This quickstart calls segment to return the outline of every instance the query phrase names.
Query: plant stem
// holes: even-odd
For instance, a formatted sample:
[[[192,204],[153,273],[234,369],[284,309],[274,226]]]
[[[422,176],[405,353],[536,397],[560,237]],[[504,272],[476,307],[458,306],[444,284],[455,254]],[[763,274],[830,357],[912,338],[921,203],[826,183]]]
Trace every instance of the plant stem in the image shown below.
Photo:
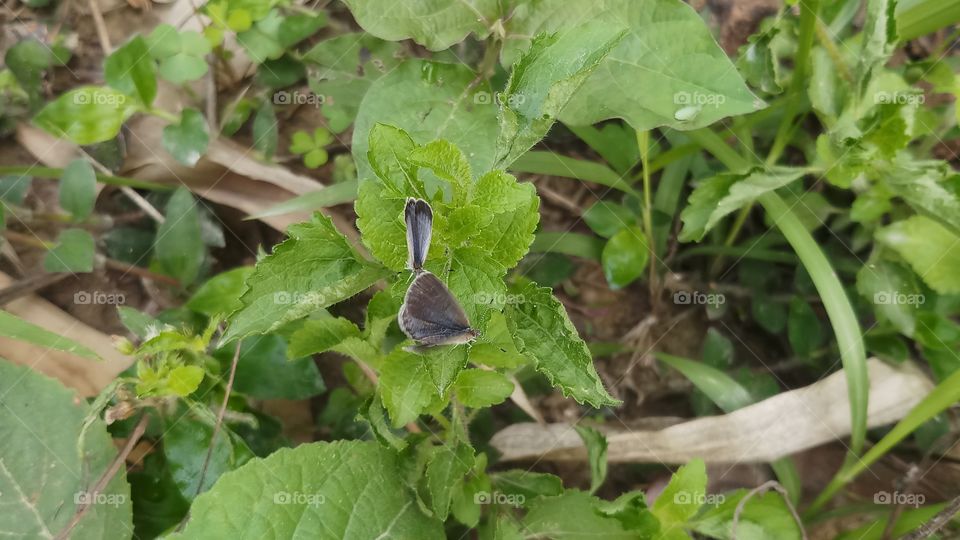
[[[652,218],[652,193],[649,165],[649,154],[650,144],[648,130],[636,130],[636,136],[640,154],[643,180],[643,202],[644,206],[643,221],[649,255],[648,259],[650,299],[655,311],[658,305],[659,291],[657,280],[656,265],[657,257]]]

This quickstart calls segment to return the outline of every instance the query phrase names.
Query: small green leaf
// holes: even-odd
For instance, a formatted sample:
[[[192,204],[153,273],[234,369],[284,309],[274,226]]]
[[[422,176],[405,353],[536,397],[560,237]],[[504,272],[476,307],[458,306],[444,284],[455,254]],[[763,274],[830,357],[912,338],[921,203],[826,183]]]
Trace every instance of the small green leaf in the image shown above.
[[[181,118],[179,124],[171,124],[164,127],[162,137],[163,145],[172,156],[180,162],[190,167],[194,167],[206,150],[209,143],[209,137],[207,125],[202,113],[192,108],[186,108],[181,113]]]
[[[288,231],[290,238],[274,248],[274,253],[258,262],[253,274],[247,281],[248,289],[241,298],[244,307],[234,314],[223,343],[250,335],[270,332],[291,321],[298,319],[357,294],[388,274],[384,268],[370,264],[362,259],[336,229],[330,219],[316,213],[311,221],[291,226]]]
[[[93,271],[95,251],[95,241],[90,233],[81,229],[67,229],[62,231],[58,237],[57,243],[44,257],[44,269],[48,272],[88,273]]]
[[[273,106],[269,101],[263,101],[255,113],[252,127],[253,139],[253,147],[259,151],[268,159],[275,153],[278,145],[278,123]]]
[[[105,141],[115,137],[120,131],[122,124],[135,112],[136,107],[131,98],[122,92],[106,87],[83,86],[67,92],[45,106],[33,119],[34,123],[41,128],[58,137],[63,137],[81,145],[87,145]]]
[[[518,495],[523,497],[526,504],[538,497],[556,496],[562,494],[564,490],[561,478],[550,473],[540,473],[519,469],[515,469],[491,474],[491,480],[494,487],[499,491],[508,495]]]
[[[572,397],[581,403],[587,403],[598,408],[605,405],[616,405],[621,403],[609,395],[596,372],[587,346],[578,335],[563,306],[553,295],[551,290],[529,283],[514,291],[520,301],[507,305],[504,314],[518,350],[534,362],[537,370],[544,374],[553,385],[559,387],[565,396]]]
[[[783,331],[786,326],[788,313],[785,306],[764,293],[755,293],[751,300],[751,313],[755,322],[771,334],[778,334]]]
[[[92,213],[96,196],[96,176],[91,165],[85,159],[77,159],[70,162],[65,168],[61,177],[59,197],[60,206],[69,212],[75,221],[83,221]]]
[[[706,498],[706,490],[707,478],[705,465],[702,459],[695,459],[682,467],[673,475],[670,482],[657,498],[651,510],[660,522],[661,530],[668,530],[675,527],[682,527],[696,514]]]
[[[787,185],[801,178],[807,172],[802,169],[783,167],[774,167],[769,169],[757,169],[743,174],[735,173],[724,173],[708,179],[699,184],[690,195],[687,206],[681,214],[683,228],[679,237],[681,241],[698,241],[723,218],[759,196]]]
[[[649,259],[649,251],[643,231],[638,227],[633,226],[622,229],[609,240],[602,251],[601,261],[607,281],[611,288],[615,290],[626,286],[642,275]]]
[[[435,516],[444,521],[447,519],[454,492],[460,489],[463,483],[465,475],[470,471],[474,464],[474,451],[470,446],[462,443],[454,446],[446,444],[439,446],[432,447],[430,456],[426,466],[425,475],[432,509]]]
[[[624,205],[607,201],[599,201],[583,212],[583,220],[595,233],[605,238],[609,238],[615,235],[619,231],[624,228],[635,224],[636,220],[632,212]]]
[[[201,285],[186,304],[187,308],[210,317],[217,315],[228,315],[239,309],[242,305],[240,298],[245,289],[245,281],[253,272],[254,268],[250,266],[242,266],[219,274],[211,278]]]
[[[789,343],[794,351],[800,358],[807,358],[822,345],[825,337],[821,323],[817,315],[809,304],[799,297],[795,296],[790,302],[787,326]]]
[[[136,96],[144,106],[150,107],[157,93],[156,66],[151,56],[146,40],[139,35],[135,35],[130,41],[110,54],[104,61],[104,77],[108,85],[124,93]]]
[[[597,510],[603,501],[584,492],[576,490],[567,490],[561,495],[550,497],[541,497],[534,500],[529,504],[530,510],[523,519],[523,534],[517,537],[522,538],[526,536],[551,538],[555,540],[576,540],[590,538],[600,538],[618,540],[625,540],[638,538],[636,533],[625,529],[622,523],[614,518],[605,516]]]
[[[389,41],[401,41],[405,39],[411,39],[433,51],[441,51],[461,41],[472,31],[480,40],[490,33],[490,24],[499,16],[499,7],[495,0],[443,0],[428,2],[411,2],[403,5],[402,9],[395,9],[396,5],[388,0],[346,0],[345,3],[360,26],[370,34]]]
[[[509,397],[514,390],[514,384],[503,375],[497,372],[480,369],[468,369],[461,372],[457,378],[454,388],[457,399],[466,406],[476,408],[488,407],[501,403]]]
[[[198,79],[207,73],[208,67],[204,56],[210,52],[211,48],[209,43],[199,32],[191,31],[178,32],[175,28],[168,24],[160,24],[145,39],[150,55],[159,60],[159,74],[165,79],[175,84],[181,84]]]
[[[725,412],[731,412],[748,405],[755,401],[746,388],[722,371],[713,367],[684,358],[663,353],[655,353],[656,358],[680,372],[711,400]]]
[[[170,423],[164,430],[163,452],[174,483],[185,500],[193,501],[198,494],[208,491],[223,474],[237,468],[254,457],[245,443],[227,427],[219,431],[217,436],[213,437],[213,427],[210,423],[188,412]],[[203,486],[199,486],[201,473],[204,469]],[[210,459],[206,459],[210,449]]]
[[[436,398],[436,389],[433,383],[425,357],[409,353],[400,349],[396,349],[384,359],[379,382],[382,401],[390,416],[394,427],[400,427],[417,419],[419,415],[426,411]]]
[[[30,343],[43,347],[74,354],[83,358],[91,360],[98,360],[99,356],[87,347],[63,336],[46,330],[21,319],[5,311],[0,310],[0,336]]]
[[[772,492],[753,494],[740,508],[740,504],[748,494],[747,490],[737,490],[717,497],[722,497],[720,504],[710,507],[693,521],[692,527],[695,531],[713,538],[732,538],[734,520],[737,522],[736,532],[738,538],[775,538],[787,540],[800,539],[802,535],[798,524],[780,493]]]
[[[154,245],[154,253],[164,272],[178,280],[181,286],[186,287],[196,280],[205,257],[205,248],[202,241],[200,219],[196,201],[188,189],[180,187],[173,194],[166,206],[164,222],[158,229]]]
[[[468,352],[466,347],[443,347],[438,350],[429,351],[425,356],[430,373],[437,395],[443,396],[452,384],[457,380],[458,376],[466,365]]]
[[[168,375],[166,381],[166,390],[175,395],[182,397],[186,397],[196,391],[203,379],[204,375],[203,369],[197,366],[179,366],[172,369]]]
[[[287,342],[279,335],[271,335],[253,337],[242,342],[236,370],[234,387],[236,391],[258,399],[307,399],[325,392],[323,380],[312,358],[303,357],[287,360],[288,350]],[[213,354],[225,366],[229,366],[235,351],[235,346],[231,344],[218,350]]]
[[[278,9],[272,9],[267,16],[254,24],[252,28],[237,34],[237,40],[244,48],[253,61],[260,64],[270,59],[276,59],[282,56],[286,49],[291,47],[311,35],[326,24],[326,17],[324,13],[311,14],[299,13],[287,16],[282,15]]]
[[[598,490],[605,480],[607,473],[607,441],[605,436],[595,429],[586,426],[576,425],[574,427],[581,438],[587,450],[588,458],[591,474],[591,481],[590,494],[594,493]]]
[[[960,237],[953,233],[938,222],[926,217],[917,215],[892,224],[877,231],[877,240],[882,244],[891,248],[907,261],[918,275],[933,289],[942,294],[951,294],[960,292],[960,273],[956,272],[960,265]]]

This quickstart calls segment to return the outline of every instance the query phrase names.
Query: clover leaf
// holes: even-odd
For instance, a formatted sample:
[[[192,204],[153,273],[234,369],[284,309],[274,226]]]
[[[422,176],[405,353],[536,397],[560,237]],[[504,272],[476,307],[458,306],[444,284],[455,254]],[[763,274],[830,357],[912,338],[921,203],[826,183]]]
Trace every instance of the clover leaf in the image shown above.
[[[178,32],[174,27],[168,24],[161,24],[154,29],[146,39],[151,56],[159,61],[159,75],[172,83],[181,84],[198,79],[206,74],[208,67],[204,56],[212,50],[208,41],[200,33],[193,31]]]
[[[328,159],[328,154],[324,147],[332,142],[333,138],[330,132],[323,127],[317,127],[312,136],[305,131],[297,131],[292,136],[292,142],[289,148],[292,153],[303,156],[303,162],[309,168],[314,169],[326,163]]]

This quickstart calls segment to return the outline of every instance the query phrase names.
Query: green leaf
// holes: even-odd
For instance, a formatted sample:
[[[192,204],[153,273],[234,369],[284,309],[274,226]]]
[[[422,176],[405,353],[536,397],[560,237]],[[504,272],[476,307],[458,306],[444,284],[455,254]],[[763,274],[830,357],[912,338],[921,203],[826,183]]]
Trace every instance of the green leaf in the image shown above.
[[[751,299],[751,314],[755,322],[769,333],[776,335],[783,331],[786,326],[788,314],[786,307],[781,303],[775,300],[765,293],[759,292],[753,295]]]
[[[417,419],[420,414],[427,410],[437,397],[436,389],[430,374],[426,358],[396,348],[384,359],[380,374],[379,385],[382,401],[390,416],[393,426],[398,428]]]
[[[59,383],[26,367],[0,359],[0,453],[0,487],[4,509],[0,514],[0,529],[5,535],[24,538],[51,538],[62,532],[74,516],[80,503],[92,503],[83,518],[68,536],[80,540],[110,537],[129,537],[132,533],[132,506],[125,471],[122,467],[97,494],[91,493],[99,479],[106,473],[117,452],[103,422],[71,391]],[[9,328],[4,320],[2,327],[6,333]]]
[[[292,198],[251,215],[245,218],[251,220],[297,212],[310,211],[310,212],[356,200],[358,195],[358,183],[355,179],[335,184]]]
[[[885,173],[883,181],[893,194],[905,200],[913,209],[927,217],[938,221],[946,227],[951,229],[954,234],[960,235],[960,179],[942,162],[912,163],[899,166]]]
[[[600,538],[609,539],[635,539],[638,535],[623,528],[621,522],[616,519],[602,515],[597,508],[603,501],[579,490],[569,490],[558,496],[537,498],[530,505],[530,509],[523,521],[523,536],[551,538],[557,540],[583,540]]]
[[[33,177],[26,174],[12,174],[0,176],[0,201],[10,203],[18,206],[22,204],[26,195],[30,188]]]
[[[688,204],[681,214],[683,225],[679,238],[683,242],[698,241],[723,218],[763,194],[783,187],[801,178],[807,170],[785,167],[773,167],[768,169],[756,169],[743,174],[735,173],[722,173],[706,180],[696,187],[689,197]]]
[[[454,388],[457,399],[467,407],[477,408],[488,407],[501,403],[509,397],[514,390],[514,384],[503,375],[497,372],[480,369],[468,369],[461,372],[457,378]]]
[[[59,197],[60,206],[69,212],[75,221],[83,221],[92,213],[96,196],[96,177],[91,165],[85,159],[75,159],[65,167],[61,179]]]
[[[164,127],[162,137],[163,144],[167,151],[178,161],[190,167],[194,167],[206,150],[209,143],[209,137],[207,125],[201,112],[192,108],[186,108],[181,113],[181,118],[179,124],[171,124]]]
[[[126,94],[133,95],[145,106],[150,107],[157,93],[156,66],[151,57],[146,40],[137,34],[130,41],[110,54],[104,61],[104,77],[108,85]]]
[[[24,39],[10,46],[4,56],[4,64],[12,73],[22,88],[30,94],[32,100],[40,97],[40,88],[44,71],[52,66],[54,62],[53,54],[47,45],[35,39]]]
[[[596,67],[623,38],[626,32],[612,32],[608,24],[601,22],[588,22],[575,28],[566,29],[556,34],[540,34],[533,41],[529,49],[514,65],[504,93],[498,95],[500,118],[500,134],[498,138],[496,167],[507,166],[544,137],[557,117]]]
[[[163,392],[182,397],[187,397],[198,389],[203,379],[204,375],[203,369],[197,366],[178,366],[170,371],[166,378]]]
[[[204,56],[210,52],[210,44],[200,33],[193,31],[178,32],[174,27],[168,24],[159,24],[145,39],[149,54],[159,61],[159,73],[161,77],[175,84],[181,84],[198,79],[206,74],[208,67]]]
[[[265,158],[269,159],[276,151],[278,144],[278,123],[273,105],[268,101],[264,100],[255,113],[252,126],[253,142],[253,147],[263,154]]]
[[[257,263],[253,274],[247,281],[248,289],[240,299],[244,306],[234,314],[223,342],[272,331],[291,321],[298,319],[357,294],[388,274],[382,267],[372,265],[363,260],[336,229],[330,219],[316,213],[311,221],[291,226],[288,231],[290,238],[274,248],[273,253]]]
[[[95,251],[95,241],[91,234],[85,230],[70,228],[62,231],[58,237],[57,244],[44,255],[44,269],[48,272],[88,273],[93,271]]]
[[[245,282],[254,271],[253,266],[242,266],[219,274],[211,278],[201,285],[186,304],[188,308],[196,312],[212,317],[216,315],[228,315],[239,309],[242,305],[240,298],[245,289]]]
[[[326,15],[318,11],[316,15],[301,13],[285,16],[277,9],[272,9],[266,17],[254,24],[252,28],[237,34],[237,40],[244,48],[252,60],[259,64],[269,59],[276,59],[283,55],[285,50],[292,47],[302,40],[310,36],[326,24]]]
[[[869,0],[866,4],[866,19],[863,31],[859,60],[856,70],[858,89],[865,89],[871,78],[875,69],[881,68],[891,56],[896,46],[898,38],[894,13],[897,2],[893,0]]]
[[[119,133],[122,125],[137,109],[131,98],[120,91],[105,87],[85,86],[68,91],[44,107],[32,120],[39,127],[58,137],[63,137],[81,145],[87,145],[105,141],[113,138]]]
[[[749,36],[747,44],[741,46],[737,56],[736,65],[746,78],[750,85],[767,93],[778,94],[782,91],[782,82],[779,67],[779,60],[771,46],[771,42],[779,32],[779,27],[773,27],[768,30]]]
[[[376,349],[362,340],[360,329],[353,322],[341,317],[324,317],[305,321],[301,327],[292,334],[289,353],[290,357],[298,357],[321,353],[332,350],[371,363],[371,357],[376,355]]]
[[[585,211],[582,216],[585,223],[596,233],[605,238],[609,238],[625,227],[632,225],[636,222],[634,215],[628,208],[621,204],[605,201],[599,201]]]
[[[711,400],[725,412],[731,412],[748,405],[755,401],[746,388],[722,371],[713,367],[684,358],[663,353],[655,353],[656,358],[680,372]]]
[[[288,361],[288,346],[286,341],[278,335],[271,334],[264,336],[257,336],[242,341],[235,377],[234,390],[257,399],[287,399],[294,400],[307,399],[323,393],[326,389],[320,373],[312,358],[308,357],[299,357]],[[235,351],[235,346],[231,344],[216,351],[213,355],[220,360],[222,365],[229,366]]]
[[[911,266],[918,275],[934,290],[942,294],[960,293],[960,275],[957,271],[960,266],[960,238],[938,222],[926,217],[917,215],[892,224],[877,231],[876,235],[877,241],[899,253]]]
[[[466,347],[454,347],[441,347],[424,354],[437,395],[443,396],[458,377],[466,365],[468,352]]]
[[[363,32],[344,34],[319,42],[303,56],[303,60],[317,69],[311,71],[308,81],[312,91],[323,98],[322,114],[327,118],[330,129],[337,133],[344,131],[354,121],[362,99],[373,82],[396,67],[402,59],[405,53],[399,44],[381,40]]]
[[[603,483],[607,474],[607,441],[605,436],[600,432],[595,429],[586,426],[576,425],[574,427],[586,447],[591,474],[591,481],[590,494],[595,493]]]
[[[244,442],[227,428],[221,429],[214,440],[212,425],[188,412],[172,421],[163,432],[163,451],[174,482],[184,499],[192,502],[198,494],[209,490],[224,473],[235,469],[253,458],[253,454]],[[203,487],[199,486],[200,478],[205,468]],[[212,442],[212,452],[207,463],[207,454]]]
[[[823,344],[825,337],[821,323],[816,313],[810,305],[800,297],[794,296],[790,302],[787,326],[788,338],[792,348],[797,355],[802,358],[809,358],[813,352]]]
[[[693,530],[712,538],[731,539],[735,517],[737,522],[736,538],[745,539],[757,539],[774,538],[788,540],[801,538],[802,534],[797,523],[780,493],[772,492],[752,495],[744,504],[741,511],[737,507],[749,491],[741,489],[718,497],[722,497],[722,503],[711,507],[692,522]]]
[[[182,533],[171,538],[229,539],[246,535],[253,537],[296,537],[300,531],[310,530],[312,536],[325,539],[354,538],[444,538],[443,528],[439,521],[427,517],[420,511],[414,495],[406,485],[397,454],[375,442],[339,441],[302,445],[294,449],[281,449],[265,459],[254,459],[239,469],[223,475],[214,488],[197,499],[191,509],[191,517]]]
[[[186,187],[179,187],[168,202],[165,211],[165,219],[158,229],[154,245],[154,253],[163,271],[178,280],[183,287],[190,285],[198,277],[205,255],[205,249],[202,241],[200,219],[196,200]]]
[[[557,476],[547,473],[540,473],[519,469],[504,471],[491,474],[491,480],[496,490],[507,495],[518,495],[518,501],[521,496],[525,503],[541,496],[554,496],[561,495],[564,491],[562,480]]]
[[[91,360],[99,360],[99,355],[85,346],[70,339],[46,330],[21,319],[5,311],[0,310],[0,336],[31,343],[44,347],[66,352]]]
[[[373,83],[361,103],[354,125],[352,151],[359,178],[363,180],[372,177],[372,163],[368,161],[369,137],[375,123],[391,124],[405,130],[413,140],[420,144],[443,138],[461,148],[470,149],[467,158],[473,171],[486,171],[491,170],[494,158],[498,129],[496,109],[491,102],[490,88],[486,82],[476,82],[475,72],[460,64],[447,64],[418,59],[403,62],[395,69]]]
[[[574,158],[547,151],[530,150],[517,158],[509,167],[510,171],[545,175],[576,179],[595,183],[613,188],[625,193],[632,194],[637,193],[622,176],[604,164],[588,160]],[[632,147],[637,148],[635,142]]]
[[[147,314],[130,307],[122,306],[118,306],[117,309],[119,319],[125,328],[140,339],[147,339],[148,336],[155,336],[163,326],[161,322]]]
[[[639,227],[631,226],[622,229],[609,239],[602,252],[601,261],[606,279],[611,289],[616,290],[626,286],[641,276],[649,261],[649,251],[644,233]]]
[[[660,520],[661,530],[669,530],[683,527],[698,511],[706,498],[706,490],[707,478],[705,465],[702,459],[695,459],[682,467],[673,475],[670,482],[657,498],[650,511]]]
[[[504,313],[518,350],[534,362],[537,370],[544,374],[553,385],[559,387],[565,396],[572,397],[581,403],[587,403],[597,408],[606,405],[616,405],[621,403],[609,395],[596,372],[589,351],[570,320],[563,306],[552,294],[551,290],[529,283],[515,291],[520,301],[506,306]]]
[[[454,492],[460,489],[464,481],[464,477],[472,468],[474,464],[474,451],[469,445],[460,443],[454,446],[446,444],[440,446],[432,447],[430,456],[426,466],[425,476],[432,509],[436,517],[443,521],[447,520]]]
[[[578,29],[587,24],[605,26],[610,36],[625,29],[629,32],[584,82],[560,115],[562,122],[573,125],[590,125],[609,118],[624,118],[637,130],[648,130],[661,125],[679,129],[694,129],[708,125],[723,117],[741,115],[760,109],[764,105],[749,90],[698,14],[689,5],[671,0],[658,0],[641,5],[629,0],[609,0],[574,5],[562,0],[518,4],[505,24],[507,35],[502,54],[503,65],[511,65],[536,34]],[[677,112],[686,107],[700,107],[693,118],[677,120]],[[630,90],[611,92],[612,88]]]
[[[359,25],[366,31],[379,38],[391,41],[411,39],[432,51],[441,51],[462,40],[472,32],[479,39],[483,39],[490,33],[491,27],[500,14],[498,3],[494,0],[416,0],[397,5],[389,0],[344,0]]]

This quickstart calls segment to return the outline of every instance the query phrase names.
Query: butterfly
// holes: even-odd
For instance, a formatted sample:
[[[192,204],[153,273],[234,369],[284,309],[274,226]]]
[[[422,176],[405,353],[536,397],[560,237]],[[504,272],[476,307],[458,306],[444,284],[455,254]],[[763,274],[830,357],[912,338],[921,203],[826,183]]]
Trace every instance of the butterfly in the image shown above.
[[[467,343],[478,337],[478,332],[471,327],[467,316],[460,304],[442,281],[423,267],[429,248],[432,231],[432,209],[427,201],[411,198],[406,201],[404,214],[408,252],[408,267],[416,274],[407,291],[398,315],[398,322],[402,331],[417,344],[413,351],[440,345],[454,345]]]

